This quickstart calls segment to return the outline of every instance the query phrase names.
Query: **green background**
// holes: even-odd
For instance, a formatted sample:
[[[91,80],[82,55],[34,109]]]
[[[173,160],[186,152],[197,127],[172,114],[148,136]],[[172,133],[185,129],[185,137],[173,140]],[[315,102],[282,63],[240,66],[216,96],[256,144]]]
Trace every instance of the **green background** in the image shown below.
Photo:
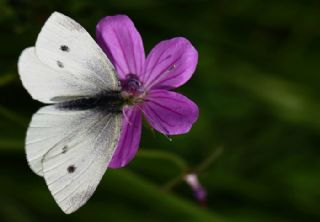
[[[320,221],[320,153],[319,149],[320,119],[319,87],[320,75],[320,2],[309,0],[271,0],[267,1],[249,0],[236,1],[182,0],[170,1],[126,0],[100,1],[68,0],[56,1],[0,0],[0,217],[0,221],[200,221],[254,222]],[[83,208],[71,215],[64,215],[54,202],[43,180],[31,172],[26,162],[23,142],[28,123],[32,115],[42,104],[32,100],[22,86],[17,73],[17,59],[23,49],[34,44],[37,36],[45,20],[54,11],[59,11],[73,18],[81,24],[94,36],[96,22],[105,15],[126,14],[134,21],[144,40],[147,52],[159,41],[181,35],[189,39],[199,51],[199,63],[195,75],[187,84],[177,90],[195,101],[200,106],[200,117],[189,134],[173,137],[171,142],[160,134],[152,132],[148,127],[144,128],[140,151],[134,160],[126,168],[107,171],[95,194]],[[200,181],[208,190],[207,207],[201,207],[193,197],[190,189],[181,179],[188,170],[199,170]]]

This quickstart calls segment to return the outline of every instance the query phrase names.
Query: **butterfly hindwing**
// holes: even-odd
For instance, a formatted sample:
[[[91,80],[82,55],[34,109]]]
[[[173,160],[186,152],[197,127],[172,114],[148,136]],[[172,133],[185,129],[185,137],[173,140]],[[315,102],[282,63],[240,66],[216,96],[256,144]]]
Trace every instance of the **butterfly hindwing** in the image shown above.
[[[82,129],[83,130],[92,123],[93,125],[94,117],[90,111],[64,111],[58,109],[53,105],[40,108],[33,116],[28,128],[27,133],[25,145],[28,163],[32,170],[38,175],[43,176],[42,169],[42,160],[45,154],[58,143],[67,139],[74,136],[76,132]]]
[[[96,110],[77,111],[67,110],[62,110],[53,105],[40,109],[33,117],[27,133],[26,151],[29,164],[36,173],[43,176],[54,198],[58,204],[65,213],[70,213],[76,210],[84,204],[92,195],[106,170],[108,164],[111,159],[120,135],[121,115],[112,113],[106,113]]]

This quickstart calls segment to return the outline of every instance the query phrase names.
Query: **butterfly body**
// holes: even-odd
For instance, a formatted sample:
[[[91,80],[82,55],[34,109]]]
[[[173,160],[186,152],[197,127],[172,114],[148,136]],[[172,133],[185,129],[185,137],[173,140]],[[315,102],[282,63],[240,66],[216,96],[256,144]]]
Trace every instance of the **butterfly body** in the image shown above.
[[[125,101],[123,97],[121,96],[121,92],[119,91],[106,91],[92,97],[75,99],[75,100],[68,101],[57,104],[58,108],[62,109],[71,110],[86,110],[91,109],[103,112],[117,114],[121,114],[123,105],[125,105]]]

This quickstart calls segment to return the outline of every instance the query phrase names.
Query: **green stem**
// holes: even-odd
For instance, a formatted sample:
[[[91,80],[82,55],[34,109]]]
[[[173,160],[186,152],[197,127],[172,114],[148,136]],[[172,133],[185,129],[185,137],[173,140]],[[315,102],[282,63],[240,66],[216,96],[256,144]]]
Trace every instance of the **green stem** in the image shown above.
[[[185,171],[188,167],[187,168],[187,163],[181,158],[178,156],[174,154],[163,151],[157,150],[140,150],[137,154],[138,157],[147,158],[157,159],[161,159],[169,161],[173,163],[178,166],[181,170],[181,171]]]
[[[0,139],[0,146],[1,152],[4,151],[13,152],[19,150],[21,150],[23,147],[23,142],[19,140],[19,141],[7,139]]]
[[[3,86],[4,86],[14,81],[15,79],[16,81],[16,75],[12,74],[13,73],[9,73],[7,74],[3,74],[0,78],[0,87]]]
[[[220,157],[223,152],[224,149],[223,146],[220,146],[218,147],[212,151],[210,155],[201,163],[195,168],[193,172],[196,172],[194,173],[199,174],[204,171],[214,162]]]
[[[183,181],[187,173],[192,172],[193,172],[199,175],[201,173],[207,169],[222,153],[223,151],[223,147],[221,146],[213,150],[213,152],[201,163],[196,167],[194,169],[190,170],[188,170],[187,166],[185,169],[180,175],[176,177],[164,184],[162,189],[165,191],[169,191],[170,190],[176,186]]]
[[[0,105],[0,115],[1,115],[6,118],[14,122],[23,127],[25,127],[27,124],[27,120],[14,112]]]
[[[176,177],[170,180],[163,185],[162,188],[163,191],[169,191],[171,190],[181,182],[184,178],[186,174],[186,172],[183,172],[183,173]]]

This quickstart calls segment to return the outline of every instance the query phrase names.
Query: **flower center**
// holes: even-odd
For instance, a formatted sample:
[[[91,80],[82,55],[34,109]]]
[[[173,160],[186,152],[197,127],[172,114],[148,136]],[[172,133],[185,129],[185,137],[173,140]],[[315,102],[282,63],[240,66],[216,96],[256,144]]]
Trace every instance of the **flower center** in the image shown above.
[[[141,102],[145,94],[142,83],[136,74],[127,74],[125,79],[121,81],[122,91],[122,93],[121,93],[127,104],[132,105]]]
[[[137,75],[133,74],[129,74],[127,75],[125,80],[121,82],[122,86],[122,89],[127,92],[131,94],[136,94],[140,92],[141,90],[142,83],[140,81]]]

